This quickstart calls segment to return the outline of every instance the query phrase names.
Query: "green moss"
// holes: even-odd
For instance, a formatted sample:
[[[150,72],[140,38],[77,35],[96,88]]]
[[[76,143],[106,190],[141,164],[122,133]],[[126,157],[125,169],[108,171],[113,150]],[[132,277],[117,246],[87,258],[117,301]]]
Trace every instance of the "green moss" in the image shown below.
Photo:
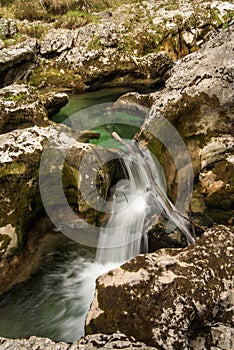
[[[3,97],[3,100],[6,101],[21,101],[26,99],[27,98],[28,98],[27,94],[23,93],[20,93],[12,95],[5,97]]]
[[[173,11],[178,9],[179,7],[179,5],[177,4],[171,4],[164,6],[166,5],[162,4],[162,8],[163,7],[165,6],[165,10],[169,11]]]
[[[226,12],[223,16],[223,20],[226,22],[228,22],[233,19],[234,15],[234,11],[232,10],[226,10]]]
[[[88,50],[100,50],[103,46],[101,41],[99,37],[100,36],[94,35],[92,39],[88,44]]]
[[[63,15],[57,18],[56,19],[55,24],[55,28],[61,28],[74,29],[79,28],[88,24],[88,23],[92,23],[97,21],[97,16],[93,15],[93,14],[82,11],[76,10],[72,10],[74,11],[70,11]]]
[[[173,19],[176,23],[182,23],[183,21],[183,16],[179,14],[178,14],[174,16]]]
[[[15,229],[19,244],[19,249],[24,243],[25,239],[25,235],[32,222],[39,216],[43,208],[40,195],[38,183],[38,173],[40,157],[40,153],[39,151],[32,154],[28,154],[26,159],[16,162],[2,164],[0,173],[1,177],[1,183],[0,196],[5,199],[0,201],[0,226],[2,227],[11,224]]]
[[[218,10],[214,9],[210,9],[212,10],[210,11],[212,19],[216,22],[217,26],[219,26],[223,24],[223,21]]]
[[[18,26],[19,32],[20,35],[25,37],[25,36],[29,37],[28,36],[39,39],[47,33],[48,29],[48,27],[42,23],[40,22],[29,22],[27,23],[23,22],[19,22]]]
[[[192,53],[198,51],[199,49],[198,45],[195,44],[194,46],[190,48],[190,53]]]
[[[58,87],[59,89],[63,88],[67,88],[71,89],[75,91],[85,91],[85,86],[79,72],[72,70],[67,67],[63,65],[59,66],[60,65],[53,65],[53,61],[47,61],[47,63],[43,65],[36,67],[30,77],[30,84],[36,87],[42,88],[46,87],[47,88],[52,86],[54,87]]]
[[[4,163],[1,165],[0,172],[0,178],[11,175],[21,175],[25,173],[26,169],[26,164],[24,163]]]

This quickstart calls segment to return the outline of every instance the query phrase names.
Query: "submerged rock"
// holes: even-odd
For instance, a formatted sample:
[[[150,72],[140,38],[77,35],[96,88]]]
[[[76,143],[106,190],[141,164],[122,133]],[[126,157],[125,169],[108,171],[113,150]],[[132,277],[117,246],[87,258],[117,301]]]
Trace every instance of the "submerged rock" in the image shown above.
[[[223,226],[217,226],[207,231],[204,236],[196,244],[185,249],[163,249],[151,254],[141,255],[131,260],[120,267],[98,278],[95,296],[86,320],[86,333],[106,332],[111,334],[117,330],[133,336],[138,340],[157,348],[168,350],[194,349],[198,349],[199,339],[204,338],[204,343],[202,349],[209,349],[213,346],[223,349],[230,349],[232,345],[232,339],[234,323],[233,316],[233,286],[232,277],[234,272],[232,263],[234,252],[233,246],[234,240],[234,229]],[[225,342],[226,347],[222,347]]]

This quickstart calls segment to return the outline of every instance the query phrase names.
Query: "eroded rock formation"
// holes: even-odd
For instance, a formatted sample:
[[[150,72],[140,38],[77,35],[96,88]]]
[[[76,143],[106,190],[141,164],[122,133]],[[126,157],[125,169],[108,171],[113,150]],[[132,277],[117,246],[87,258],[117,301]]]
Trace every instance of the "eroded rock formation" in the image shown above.
[[[98,278],[97,283],[95,297],[86,321],[86,333],[104,332],[109,333],[119,330],[134,336],[137,340],[160,349],[170,350],[193,349],[199,349],[198,344],[202,342],[204,350],[217,345],[217,340],[222,337],[227,346],[220,349],[231,349],[233,344],[233,281],[234,229],[222,226],[218,226],[207,231],[204,236],[196,244],[185,249],[170,249],[160,250],[152,254],[140,255],[118,268]]]
[[[190,153],[195,178],[201,170],[214,172],[212,182],[217,181],[211,190],[206,190],[205,182],[201,183],[202,173],[198,183],[196,184],[191,207],[194,212],[207,214],[217,223],[231,223],[233,219],[232,208],[233,208],[234,188],[233,178],[234,170],[233,159],[234,137],[234,118],[234,97],[233,93],[234,89],[233,52],[233,38],[234,24],[227,29],[214,34],[211,38],[198,52],[188,55],[172,68],[164,89],[146,96],[135,93],[129,93],[119,99],[117,105],[127,105],[142,104],[150,108],[150,113],[143,126],[143,131],[139,139],[147,140],[150,150],[157,155],[163,165],[167,180],[168,188],[172,195],[176,198],[177,189],[176,185],[177,179],[175,166],[168,151],[155,139],[154,135],[160,135],[158,119],[165,118],[170,121],[180,134]],[[178,150],[175,158],[179,161],[181,156],[179,145],[175,144],[172,136],[171,143]],[[224,198],[230,198],[225,204],[221,204],[220,195]],[[184,173],[187,169],[181,168],[179,172]],[[166,135],[166,139],[170,140],[171,135]],[[226,219],[222,220],[222,213]]]
[[[51,92],[43,95],[37,92],[34,88],[23,85],[14,84],[1,89],[0,92],[0,135],[18,129],[22,129],[34,126],[47,126],[51,124],[48,117],[58,112],[60,108],[67,104],[68,100],[67,94],[61,93]]]
[[[49,339],[43,338],[31,337],[28,339],[16,339],[18,340],[0,338],[0,344],[2,350],[18,350],[19,348],[22,350],[31,350],[32,348],[36,348],[39,350],[43,350],[47,349],[54,350],[67,350],[71,349],[76,350],[80,349],[81,350],[106,349],[127,349],[131,350],[135,349],[146,350],[154,350],[155,348],[146,345],[142,343],[138,342],[132,337],[127,337],[126,335],[119,333],[115,333],[111,335],[99,334],[87,336],[79,341],[69,344],[62,342],[54,342]]]

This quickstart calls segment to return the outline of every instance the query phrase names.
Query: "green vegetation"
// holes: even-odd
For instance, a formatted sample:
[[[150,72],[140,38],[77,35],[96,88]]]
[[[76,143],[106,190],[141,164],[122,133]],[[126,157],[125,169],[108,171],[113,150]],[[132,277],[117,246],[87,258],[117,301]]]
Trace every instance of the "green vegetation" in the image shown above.
[[[91,11],[97,12],[118,7],[123,3],[140,2],[136,0],[120,0],[116,1],[110,0],[39,0],[41,1],[33,0],[34,1],[26,0],[23,1],[19,0],[0,0],[1,11],[1,15],[5,17],[14,17],[21,20],[26,19],[30,21],[38,20],[49,21],[53,21],[59,16],[67,14],[70,21],[74,20],[78,18],[81,26],[82,24],[81,17],[86,17],[86,21],[91,19],[88,15]],[[72,24],[70,22],[70,28]]]
[[[23,93],[19,93],[19,94],[12,95],[7,97],[3,97],[3,100],[12,101],[21,101],[27,98],[28,97],[27,95]]]
[[[100,50],[100,49],[102,46],[101,40],[100,40],[99,36],[95,35],[94,35],[92,39],[88,44],[88,50]]]
[[[75,29],[84,26],[89,23],[97,21],[97,17],[89,13],[83,11],[75,10],[71,10],[66,13],[58,17],[55,22],[54,27],[57,28]]]

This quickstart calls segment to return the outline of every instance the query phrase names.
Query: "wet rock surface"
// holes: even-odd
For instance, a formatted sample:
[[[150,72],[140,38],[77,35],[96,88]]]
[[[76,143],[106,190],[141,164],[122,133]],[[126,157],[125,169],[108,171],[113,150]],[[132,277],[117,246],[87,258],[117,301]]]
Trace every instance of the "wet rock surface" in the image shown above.
[[[151,254],[141,255],[135,258],[118,268],[98,278],[97,283],[95,297],[86,321],[86,333],[102,332],[111,333],[118,329],[129,335],[133,335],[137,340],[160,349],[199,349],[198,345],[203,341],[203,349],[209,349],[213,346],[226,350],[232,343],[232,338],[228,336],[233,334],[233,266],[232,262],[234,253],[233,246],[234,233],[233,228],[228,228],[223,225],[209,229],[205,234],[196,244],[185,249],[163,249]],[[222,347],[225,342],[226,347]]]

